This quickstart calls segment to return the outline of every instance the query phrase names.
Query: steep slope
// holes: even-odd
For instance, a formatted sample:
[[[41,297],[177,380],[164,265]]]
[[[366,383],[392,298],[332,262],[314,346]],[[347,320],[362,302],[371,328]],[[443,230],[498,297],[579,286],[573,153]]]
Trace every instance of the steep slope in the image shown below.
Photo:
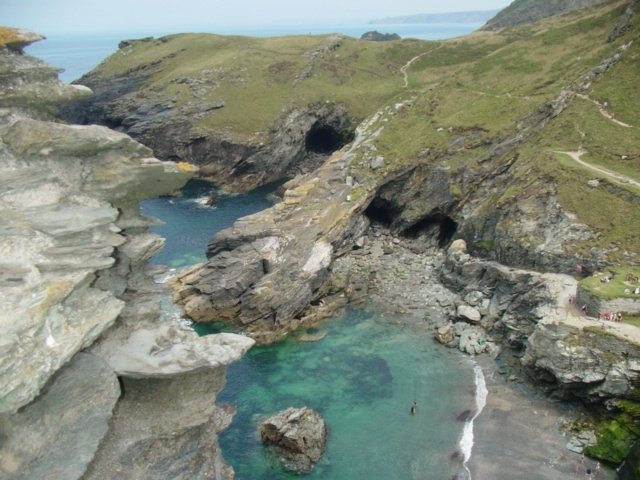
[[[483,29],[490,30],[516,26],[530,23],[564,13],[605,2],[605,0],[515,0],[509,6],[502,10],[494,17],[487,22]]]
[[[292,330],[302,321],[304,305],[323,296],[332,259],[350,249],[371,221],[385,224],[393,234],[411,238],[417,248],[446,247],[453,238],[465,239],[471,253],[509,265],[541,271],[575,274],[577,264],[585,274],[614,263],[630,268],[638,267],[637,236],[640,223],[639,192],[635,185],[586,167],[564,153],[583,149],[591,167],[606,166],[638,181],[638,127],[628,127],[601,113],[601,90],[635,71],[638,52],[634,30],[614,44],[607,43],[607,34],[628,6],[624,1],[593,11],[588,10],[564,23],[552,22],[536,31],[481,33],[427,50],[408,68],[411,90],[361,124],[352,145],[338,152],[320,169],[287,185],[283,205],[242,220],[210,241],[208,263],[182,276],[178,295],[191,317],[206,322],[220,317],[237,320],[243,327],[273,339]],[[608,101],[608,108],[620,106],[618,120],[639,126],[638,115],[623,98],[634,98],[638,84],[628,81],[619,99]]]

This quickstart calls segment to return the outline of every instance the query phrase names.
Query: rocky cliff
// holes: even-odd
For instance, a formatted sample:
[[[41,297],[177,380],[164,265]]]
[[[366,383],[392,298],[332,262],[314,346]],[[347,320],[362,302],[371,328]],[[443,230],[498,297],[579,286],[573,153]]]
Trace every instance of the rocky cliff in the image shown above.
[[[588,11],[575,22],[599,23],[600,57],[584,68],[577,68],[568,83],[555,83],[557,89],[540,95],[541,83],[521,95],[481,92],[460,73],[451,86],[443,79],[419,94],[408,94],[379,110],[359,126],[353,143],[335,153],[320,169],[285,184],[283,203],[267,211],[239,220],[233,227],[215,235],[208,246],[208,261],[176,277],[176,299],[195,320],[227,319],[237,323],[261,343],[275,340],[300,327],[311,325],[333,308],[356,298],[367,305],[367,292],[379,285],[380,269],[372,260],[392,253],[394,247],[368,243],[380,228],[416,253],[447,248],[454,239],[463,240],[469,251],[453,250],[442,263],[439,274],[447,290],[439,289],[445,314],[428,314],[443,337],[463,350],[476,354],[498,343],[514,353],[528,379],[555,395],[607,406],[615,411],[619,401],[635,401],[638,375],[636,335],[597,326],[567,307],[567,294],[577,292],[576,266],[589,273],[618,261],[629,268],[637,268],[637,247],[625,240],[637,234],[636,227],[600,242],[607,234],[602,220],[595,221],[575,200],[585,198],[591,211],[597,210],[601,192],[589,182],[596,169],[576,169],[569,154],[559,154],[553,144],[568,144],[594,151],[599,148],[616,151],[612,156],[638,159],[637,147],[627,142],[638,137],[629,111],[629,122],[616,123],[600,99],[605,84],[617,84],[638,51],[632,34],[607,47],[608,33],[630,4],[619,2],[595,17]],[[637,214],[637,191],[633,186],[606,198],[624,211],[624,224]],[[491,131],[496,110],[514,115],[496,131]],[[405,150],[400,140],[419,143],[415,157],[398,159]],[[566,39],[565,33],[577,31],[571,21],[565,30],[554,25],[551,36]],[[398,280],[421,271],[393,266],[393,272],[403,272]],[[337,265],[356,257],[358,268],[343,270]],[[592,127],[597,124],[617,139],[613,144]],[[635,185],[636,179],[629,170],[623,181]],[[604,180],[615,192],[614,177],[607,176]],[[392,273],[380,281],[395,282]],[[468,106],[470,119],[460,119]],[[545,55],[555,55],[551,46]]]
[[[3,478],[111,478],[125,468],[128,478],[223,478],[232,476],[218,453],[216,433],[229,422],[231,411],[215,405],[215,395],[223,387],[226,365],[239,357],[254,343],[249,338],[227,335],[202,338],[169,318],[163,319],[160,304],[167,291],[152,279],[157,270],[148,266],[146,261],[164,245],[162,239],[146,230],[155,221],[140,215],[137,202],[180,187],[195,171],[190,165],[158,161],[150,150],[126,135],[99,126],[71,126],[52,119],[58,104],[92,95],[88,88],[60,83],[57,69],[23,53],[22,47],[44,38],[32,32],[5,28],[0,29],[0,252],[0,287],[4,304],[0,318],[3,352],[0,370],[0,470]]]
[[[79,124],[98,123],[126,133],[153,149],[158,158],[176,161],[187,161],[201,167],[201,174],[226,185],[228,189],[237,191],[248,190],[283,177],[314,170],[334,151],[352,139],[354,119],[342,103],[312,97],[305,101],[289,101],[285,96],[307,98],[305,81],[315,66],[323,64],[323,58],[339,48],[343,42],[343,36],[330,36],[300,52],[300,57],[293,60],[277,58],[264,71],[254,72],[265,61],[270,60],[263,47],[240,44],[234,67],[219,64],[220,45],[208,45],[218,40],[210,34],[205,46],[184,35],[122,42],[120,51],[112,56],[112,64],[122,63],[122,69],[91,72],[80,79],[79,83],[89,86],[95,93],[92,97],[68,104],[61,109],[61,118]],[[194,61],[188,52],[197,49],[197,60],[201,61],[203,49],[211,49],[212,66],[194,65],[200,71],[194,75],[191,71],[180,77],[175,77],[185,66],[174,66],[185,56]],[[256,92],[248,93],[244,86],[265,73],[267,85],[261,85]],[[271,109],[274,115],[252,131],[242,131]],[[132,61],[146,62],[149,55],[154,57],[142,65],[131,66]],[[222,48],[235,48],[224,38]],[[278,98],[277,88],[282,88],[287,92]],[[166,75],[174,77],[167,81]]]
[[[597,246],[602,234],[597,225],[584,223],[563,204],[561,185],[555,173],[535,174],[537,159],[532,146],[554,135],[555,124],[573,118],[571,112],[592,83],[600,80],[620,60],[622,52],[612,57],[607,57],[580,75],[557,96],[527,110],[511,129],[502,130],[502,135],[490,138],[481,127],[449,128],[448,144],[425,147],[415,160],[400,164],[381,155],[378,149],[386,132],[395,124],[405,122],[409,111],[419,111],[424,103],[414,97],[383,108],[357,128],[355,142],[334,154],[319,170],[285,184],[284,202],[269,210],[240,220],[233,227],[214,236],[208,248],[209,261],[178,276],[176,300],[183,304],[188,315],[198,321],[228,319],[237,322],[262,341],[270,341],[296,329],[310,320],[304,313],[306,307],[326,295],[332,262],[337,257],[356,248],[371,221],[382,223],[395,235],[410,238],[417,249],[445,247],[455,238],[464,238],[472,254],[526,269],[572,274],[580,264],[586,272],[602,268],[611,261],[610,245]],[[634,212],[635,193],[630,193],[624,212]],[[628,252],[626,260],[633,265],[635,254]],[[580,242],[590,246],[588,250],[575,249]],[[529,329],[522,333],[521,342],[534,330]],[[575,189],[589,188],[585,179]],[[442,101],[439,95],[429,101]]]

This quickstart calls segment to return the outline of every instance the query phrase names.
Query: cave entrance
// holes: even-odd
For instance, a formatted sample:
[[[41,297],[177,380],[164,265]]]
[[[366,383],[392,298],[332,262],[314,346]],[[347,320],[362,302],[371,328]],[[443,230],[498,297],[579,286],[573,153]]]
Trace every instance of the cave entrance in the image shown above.
[[[417,239],[418,238],[429,238],[437,243],[439,248],[445,248],[452,240],[457,230],[458,224],[448,216],[443,214],[436,215],[431,215],[408,228],[403,232],[406,237]]]
[[[389,202],[377,196],[369,205],[365,211],[365,216],[373,223],[378,223],[383,225],[388,228],[391,224],[397,214],[394,210]]]
[[[342,141],[342,137],[335,129],[328,125],[315,124],[307,134],[305,141],[305,149],[310,153],[328,155],[341,148],[346,144]]]

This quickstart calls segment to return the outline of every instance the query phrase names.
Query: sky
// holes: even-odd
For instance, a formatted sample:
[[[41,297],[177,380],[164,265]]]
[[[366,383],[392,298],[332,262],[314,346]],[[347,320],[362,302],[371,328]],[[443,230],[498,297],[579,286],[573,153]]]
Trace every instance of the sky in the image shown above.
[[[320,22],[368,21],[378,18],[418,14],[501,9],[510,4],[511,0],[402,0],[0,0],[0,26],[25,28],[45,34],[55,32],[115,32],[135,29],[140,30],[159,28],[177,31],[188,31],[219,26],[310,25]]]

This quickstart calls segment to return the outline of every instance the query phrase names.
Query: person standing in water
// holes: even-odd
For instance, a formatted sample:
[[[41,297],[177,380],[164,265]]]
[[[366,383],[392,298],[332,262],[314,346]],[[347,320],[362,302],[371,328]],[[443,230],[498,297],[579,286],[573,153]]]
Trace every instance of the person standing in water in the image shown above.
[[[417,410],[417,401],[414,401],[412,406],[411,407],[410,412],[411,414],[415,414]]]

